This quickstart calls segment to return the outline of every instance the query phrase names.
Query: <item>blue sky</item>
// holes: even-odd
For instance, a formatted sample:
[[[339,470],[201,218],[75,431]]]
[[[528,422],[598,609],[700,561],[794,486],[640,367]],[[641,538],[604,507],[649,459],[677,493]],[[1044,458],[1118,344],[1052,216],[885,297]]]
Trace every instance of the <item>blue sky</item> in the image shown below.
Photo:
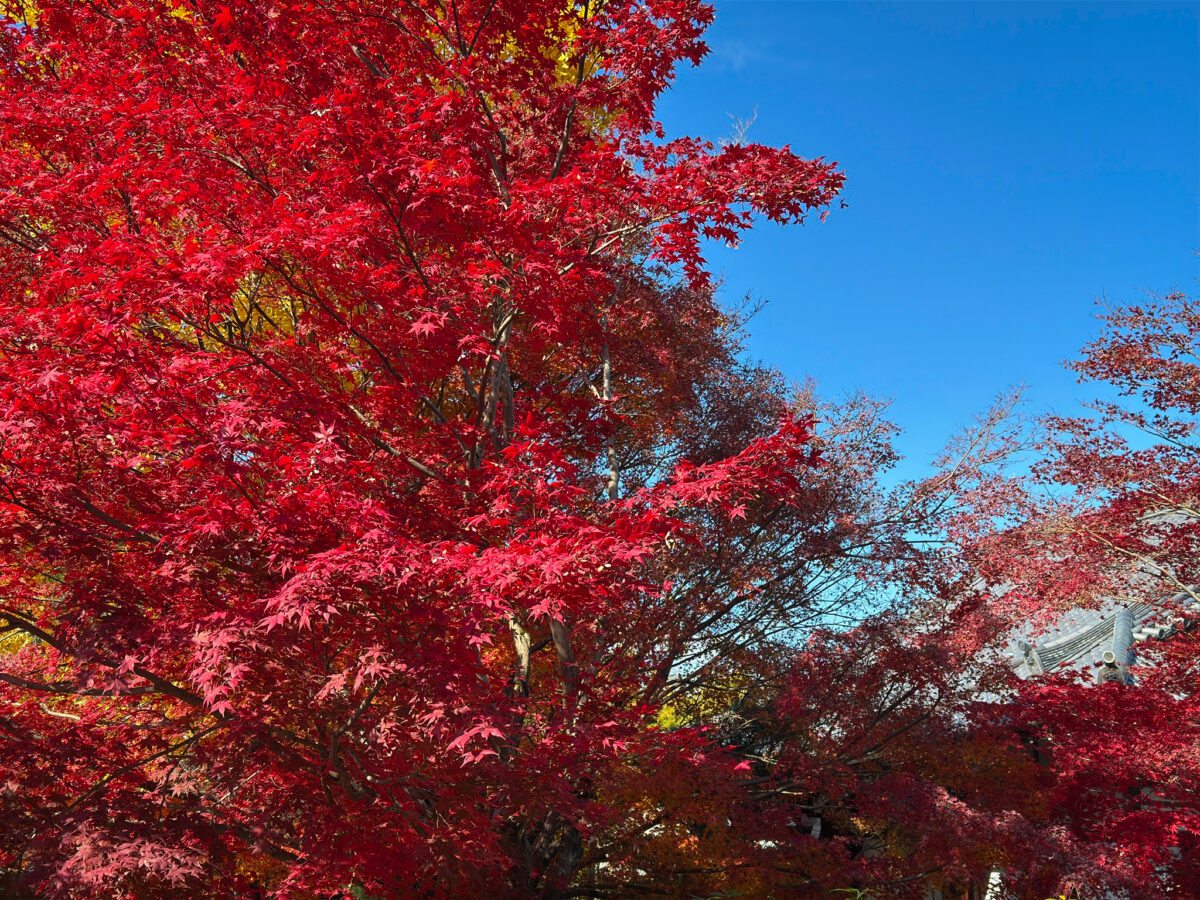
[[[713,245],[707,254],[730,300],[748,293],[769,303],[752,323],[750,353],[794,378],[816,377],[826,395],[862,389],[893,400],[892,416],[906,431],[897,444],[909,459],[900,472],[917,476],[948,437],[1011,385],[1028,384],[1029,412],[1071,412],[1090,392],[1061,367],[1096,331],[1095,302],[1143,300],[1145,291],[1196,290],[1200,264],[1200,4],[958,2],[850,3],[717,0],[717,19],[707,38],[712,52],[701,68],[684,71],[658,108],[668,135],[729,136],[733,119],[758,115],[747,138],[838,161],[847,173],[846,208],[800,228],[759,227],[736,251]]]

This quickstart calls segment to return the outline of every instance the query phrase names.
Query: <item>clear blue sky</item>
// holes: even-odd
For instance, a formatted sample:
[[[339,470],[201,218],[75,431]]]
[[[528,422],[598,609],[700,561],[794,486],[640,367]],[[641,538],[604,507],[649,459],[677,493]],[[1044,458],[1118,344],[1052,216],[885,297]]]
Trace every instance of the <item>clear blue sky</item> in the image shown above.
[[[658,108],[669,135],[729,136],[732,118],[758,114],[748,139],[838,161],[847,173],[846,208],[800,228],[759,227],[736,251],[713,245],[708,256],[730,299],[748,293],[769,303],[752,323],[751,354],[795,378],[814,375],[827,395],[860,389],[893,399],[892,417],[906,430],[898,445],[909,458],[901,472],[918,475],[946,438],[1012,384],[1029,384],[1030,411],[1071,411],[1089,394],[1060,365],[1096,332],[1095,300],[1137,301],[1148,291],[1197,290],[1200,233],[1200,5],[1146,2],[1095,4],[980,2],[835,3],[717,0],[717,19],[707,38],[712,53],[700,68],[685,70]]]

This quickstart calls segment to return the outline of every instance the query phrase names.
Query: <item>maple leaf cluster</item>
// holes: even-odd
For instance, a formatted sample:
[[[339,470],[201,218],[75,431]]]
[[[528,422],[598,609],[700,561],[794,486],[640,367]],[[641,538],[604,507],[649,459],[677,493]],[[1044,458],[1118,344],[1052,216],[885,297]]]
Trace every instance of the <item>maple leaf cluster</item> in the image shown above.
[[[585,866],[584,839],[619,817],[596,798],[606,771],[633,758],[702,755],[703,736],[652,729],[655,692],[671,670],[672,601],[658,557],[704,542],[711,523],[747,519],[754,507],[803,505],[811,427],[738,363],[731,316],[717,305],[699,252],[702,238],[732,238],[757,215],[788,223],[829,205],[843,182],[835,166],[766,147],[663,140],[652,106],[681,61],[698,61],[711,9],[693,0],[640,3],[185,3],[138,0],[130,4],[6,3],[0,151],[8,180],[0,197],[4,592],[4,858],[50,891],[141,895],[178,891],[307,893],[358,887],[378,896],[560,889]],[[699,415],[721,379],[740,385],[746,439],[683,467]]]
[[[1167,441],[1133,459],[1101,423],[1061,423],[1038,477],[1079,488],[1071,509],[1049,503],[1002,469],[1024,443],[1005,406],[952,447],[937,477],[891,489],[879,478],[896,460],[882,405],[858,396],[833,404],[744,359],[744,312],[719,305],[701,250],[706,240],[733,242],[758,219],[795,224],[834,205],[844,180],[835,164],[756,144],[666,138],[653,109],[680,64],[700,62],[712,9],[697,0],[452,0],[448,3],[166,0],[2,2],[0,93],[0,706],[0,889],[63,897],[605,897],[637,894],[817,897],[848,886],[896,894],[965,886],[998,866],[1030,893],[1090,878],[1133,891],[1177,883],[1195,857],[1195,642],[1186,617],[1138,685],[1020,684],[988,653],[1019,620],[1122,589],[1145,591],[1145,559],[1177,596],[1194,589],[1192,425],[1150,413],[1130,421]],[[1195,414],[1191,306],[1176,298],[1172,311],[1122,314],[1081,371],[1145,394],[1147,408]],[[1106,755],[1095,742],[1135,721]]]

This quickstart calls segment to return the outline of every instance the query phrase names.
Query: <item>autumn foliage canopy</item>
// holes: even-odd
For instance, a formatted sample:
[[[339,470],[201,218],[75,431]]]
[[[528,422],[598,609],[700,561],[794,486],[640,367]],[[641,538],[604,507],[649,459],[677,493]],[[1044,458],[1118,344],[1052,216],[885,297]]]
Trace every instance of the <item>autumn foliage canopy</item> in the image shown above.
[[[463,0],[415,1],[3,0],[0,40],[0,763],[0,888],[58,897],[408,897],[819,896],[859,886],[894,895],[963,887],[999,868],[1026,897],[1092,883],[1165,891],[1195,876],[1197,729],[1194,634],[1182,626],[1138,688],[1056,679],[1021,686],[993,653],[1016,622],[1125,588],[1170,598],[1196,585],[1197,460],[1189,442],[1200,397],[1194,362],[1136,334],[1162,317],[1118,318],[1082,371],[1146,395],[1164,445],[1126,454],[1109,435],[1119,407],[1097,422],[1059,422],[1029,483],[999,473],[1025,440],[1001,408],[951,448],[944,468],[928,481],[885,490],[877,477],[896,459],[879,405],[858,397],[831,404],[743,358],[741,312],[718,304],[701,242],[733,241],[756,220],[795,224],[837,205],[844,178],[836,164],[750,143],[667,138],[653,114],[678,65],[700,62],[712,9],[697,0]],[[1196,309],[1177,297],[1181,339],[1197,345]],[[1130,553],[1173,574],[1151,589]],[[1070,485],[1072,500],[1045,501],[1036,484]],[[1148,534],[1147,512],[1176,511]]]

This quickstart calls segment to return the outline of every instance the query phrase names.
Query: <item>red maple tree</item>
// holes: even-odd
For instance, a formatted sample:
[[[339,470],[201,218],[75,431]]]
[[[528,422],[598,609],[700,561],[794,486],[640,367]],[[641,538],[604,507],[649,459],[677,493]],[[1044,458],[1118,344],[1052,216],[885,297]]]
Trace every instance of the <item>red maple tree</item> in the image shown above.
[[[950,497],[961,505],[933,523],[951,551],[945,568],[925,565],[935,580],[896,579],[907,593],[926,584],[909,611],[890,611],[814,645],[781,694],[780,727],[807,734],[791,743],[772,777],[796,791],[806,812],[822,809],[846,846],[847,858],[827,877],[827,884],[887,885],[888,895],[920,897],[931,882],[956,891],[999,869],[1006,894],[1027,900],[1056,896],[1194,897],[1200,873],[1200,710],[1196,682],[1200,596],[1197,556],[1197,412],[1200,408],[1200,313],[1194,300],[1178,292],[1140,306],[1108,309],[1103,333],[1071,368],[1101,388],[1092,417],[1048,417],[1033,436],[1002,414],[996,421],[996,451],[985,450],[941,475],[967,479]],[[1014,640],[1032,630],[1035,641],[1067,613],[1090,609],[1112,618],[1121,607],[1138,607],[1150,630],[1134,634],[1133,665],[1119,677],[1099,677],[1087,644],[1076,647],[1061,667],[1017,679]],[[870,711],[867,719],[829,713],[838,696]],[[1007,455],[1030,450],[1028,471],[1016,475]],[[814,691],[831,670],[838,686]]]
[[[829,553],[829,518],[812,480],[811,422],[791,411],[770,374],[739,364],[735,320],[715,303],[700,240],[735,241],[756,215],[786,224],[828,205],[843,183],[834,165],[757,145],[665,139],[652,110],[679,62],[698,62],[711,9],[696,0],[405,3],[9,2],[0,79],[0,424],[3,812],[0,857],[46,891],[83,896],[243,896],[255,890],[295,896],[354,888],[373,896],[555,894],[622,861],[593,852],[593,836],[628,820],[619,773],[731,769],[701,730],[653,726],[670,677],[700,645],[718,645],[780,552]]]
[[[830,406],[742,359],[739,314],[718,305],[700,250],[704,239],[732,241],[758,217],[795,223],[835,202],[843,180],[835,165],[752,144],[666,139],[653,108],[679,64],[699,62],[711,9],[693,0],[210,3],[206,0],[4,3],[0,90],[0,680],[0,866],[46,896],[685,896],[715,892],[806,897],[855,886],[897,896],[965,885],[996,866],[1029,897],[1086,880],[1139,892],[1185,884],[1195,856],[1195,643],[1184,601],[1194,586],[1194,307],[1180,298],[1118,316],[1081,371],[1147,394],[1137,409],[1107,407],[1103,423],[1061,422],[1044,477],[1080,489],[1069,504],[1047,504],[997,471],[1020,442],[999,412],[963,441],[931,480],[886,490],[879,477],[895,460],[881,406],[859,399]],[[1147,592],[1147,566],[1180,627],[1136,685],[1015,684],[1003,662],[985,655],[1018,621],[1121,590]],[[1120,420],[1160,434],[1153,449],[1128,450],[1108,426]]]
[[[1200,428],[1200,310],[1195,299],[1177,291],[1139,305],[1106,308],[1101,318],[1105,330],[1072,367],[1082,381],[1098,383],[1102,389],[1092,417],[1050,418],[1035,475],[1042,496],[1036,511],[1021,528],[999,538],[1001,552],[990,551],[1008,587],[1000,602],[1021,614],[1044,620],[1073,607],[1147,606],[1154,635],[1136,644],[1128,685],[1122,678],[1095,685],[1094,672],[1054,674],[1026,685],[1008,711],[1037,743],[1053,778],[1046,791],[1052,813],[1047,823],[1063,832],[1063,852],[1051,865],[1063,889],[1076,885],[1082,892],[1117,891],[1133,896],[1195,896],[1200,889],[1200,701],[1196,678],[1200,649],[1200,451],[1195,440]]]

